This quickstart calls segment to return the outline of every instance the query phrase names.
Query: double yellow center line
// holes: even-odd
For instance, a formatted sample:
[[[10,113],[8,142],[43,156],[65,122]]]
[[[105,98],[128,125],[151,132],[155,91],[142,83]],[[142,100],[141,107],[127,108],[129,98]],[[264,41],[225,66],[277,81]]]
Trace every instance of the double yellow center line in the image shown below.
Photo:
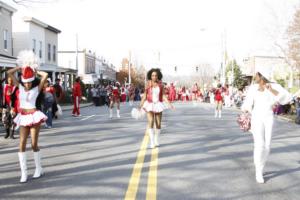
[[[129,183],[127,191],[124,199],[127,200],[135,200],[136,198],[137,193],[141,174],[147,150],[147,146],[149,141],[149,137],[146,131],[142,144],[137,157]],[[151,159],[149,172],[148,176],[148,180],[146,198],[148,200],[156,200],[157,192],[157,178],[158,156],[158,148],[154,148],[151,152]]]

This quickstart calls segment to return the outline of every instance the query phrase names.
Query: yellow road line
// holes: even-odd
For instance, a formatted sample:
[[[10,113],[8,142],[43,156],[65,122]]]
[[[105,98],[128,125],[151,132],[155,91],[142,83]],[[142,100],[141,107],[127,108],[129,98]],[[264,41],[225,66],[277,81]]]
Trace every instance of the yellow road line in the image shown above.
[[[137,157],[136,163],[135,163],[131,177],[129,183],[127,191],[125,196],[125,200],[135,200],[139,184],[141,173],[143,166],[148,142],[149,138],[147,132],[148,131],[146,131],[141,147]]]
[[[154,148],[153,150],[152,148],[152,153],[151,157],[150,168],[148,176],[148,183],[147,187],[146,200],[156,200],[157,196],[157,177],[158,159],[158,152],[159,152],[158,148]]]

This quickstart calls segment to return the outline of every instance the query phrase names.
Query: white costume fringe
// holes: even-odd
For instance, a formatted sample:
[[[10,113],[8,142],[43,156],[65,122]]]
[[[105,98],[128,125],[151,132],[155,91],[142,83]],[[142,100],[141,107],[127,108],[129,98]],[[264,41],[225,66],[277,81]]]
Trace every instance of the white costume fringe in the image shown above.
[[[163,112],[166,108],[167,110],[167,106],[161,102],[157,102],[155,103],[153,102],[151,103],[147,101],[146,100],[143,106],[143,109],[147,112],[151,112],[158,113]]]
[[[32,126],[45,122],[47,120],[47,116],[43,113],[40,111],[38,110],[34,112],[29,114],[24,114],[18,113],[18,114],[14,120],[14,122],[17,126],[18,129],[20,125],[21,126]]]

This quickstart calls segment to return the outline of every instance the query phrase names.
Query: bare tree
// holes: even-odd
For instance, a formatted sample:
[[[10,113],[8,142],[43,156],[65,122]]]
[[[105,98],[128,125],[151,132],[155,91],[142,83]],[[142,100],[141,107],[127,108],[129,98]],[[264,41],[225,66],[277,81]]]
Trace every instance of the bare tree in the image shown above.
[[[293,19],[293,20],[287,30],[288,38],[288,50],[287,54],[294,64],[295,68],[299,71],[300,71],[300,9],[298,9],[295,13]]]
[[[16,3],[16,4],[24,6],[28,6],[34,4],[50,3],[57,1],[58,0],[12,0],[12,2]]]

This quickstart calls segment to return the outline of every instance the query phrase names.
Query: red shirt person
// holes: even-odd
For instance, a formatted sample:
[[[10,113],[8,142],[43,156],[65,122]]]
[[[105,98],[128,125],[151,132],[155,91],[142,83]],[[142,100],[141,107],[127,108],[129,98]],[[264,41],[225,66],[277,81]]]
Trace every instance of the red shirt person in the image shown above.
[[[15,86],[13,85],[13,81],[9,76],[7,80],[7,82],[9,83],[5,84],[4,89],[3,101],[3,105],[6,107],[11,107],[11,96],[15,89]]]
[[[80,116],[80,101],[82,94],[80,82],[80,77],[77,77],[73,86],[73,92],[72,90],[74,106],[72,114],[74,116]]]

